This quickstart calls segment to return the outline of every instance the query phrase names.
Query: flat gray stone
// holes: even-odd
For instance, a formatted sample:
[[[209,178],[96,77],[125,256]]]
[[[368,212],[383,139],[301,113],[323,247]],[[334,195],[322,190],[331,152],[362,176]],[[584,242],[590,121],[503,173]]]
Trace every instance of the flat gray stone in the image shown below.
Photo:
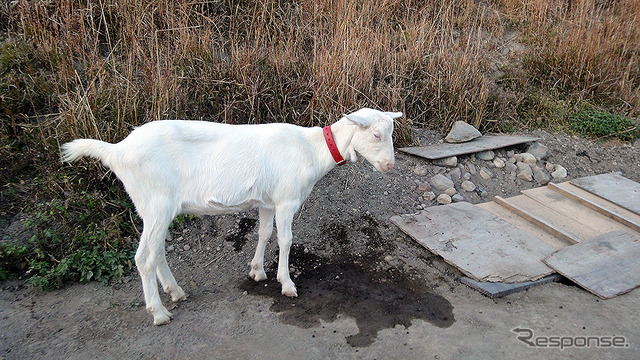
[[[480,151],[493,150],[514,145],[531,142],[539,140],[540,139],[535,137],[513,136],[482,136],[467,142],[454,144],[450,143],[445,143],[419,147],[413,147],[399,148],[400,151],[432,160],[442,158],[480,152]]]
[[[435,174],[430,180],[432,186],[436,189],[440,191],[443,191],[454,186],[454,184],[452,180],[441,174]]]

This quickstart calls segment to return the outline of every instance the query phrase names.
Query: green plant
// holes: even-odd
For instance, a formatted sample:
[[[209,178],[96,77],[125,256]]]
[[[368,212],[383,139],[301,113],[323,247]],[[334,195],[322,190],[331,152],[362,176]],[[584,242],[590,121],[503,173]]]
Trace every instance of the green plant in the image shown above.
[[[638,122],[628,117],[611,113],[605,110],[592,108],[586,108],[570,116],[570,125],[571,129],[583,135],[592,136],[599,138],[615,137],[621,140],[626,141],[632,140],[640,137],[640,126]]]

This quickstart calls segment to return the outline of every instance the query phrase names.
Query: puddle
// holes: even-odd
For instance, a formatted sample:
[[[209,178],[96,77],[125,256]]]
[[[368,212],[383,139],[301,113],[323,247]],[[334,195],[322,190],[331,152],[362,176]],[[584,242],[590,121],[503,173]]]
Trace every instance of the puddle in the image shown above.
[[[248,240],[247,235],[253,230],[257,223],[257,219],[246,218],[242,218],[239,222],[238,229],[235,233],[228,235],[224,240],[228,242],[233,242],[233,246],[235,251],[237,252],[241,251]]]
[[[347,255],[325,259],[311,253],[305,253],[302,247],[294,244],[290,256],[290,263],[301,276],[293,278],[298,290],[299,298],[288,298],[280,294],[281,286],[275,279],[275,271],[267,272],[269,281],[257,283],[250,279],[244,280],[239,287],[250,294],[274,299],[270,310],[279,314],[279,319],[285,323],[304,328],[321,326],[320,320],[331,322],[342,316],[347,316],[355,319],[359,332],[346,338],[347,343],[354,347],[366,347],[374,342],[380,330],[401,325],[408,329],[414,319],[421,319],[443,329],[450,326],[455,322],[452,304],[443,297],[430,292],[424,280],[415,280],[395,269],[383,271],[374,268],[380,261],[383,252],[373,251],[358,258]],[[341,228],[335,228],[333,234],[341,238],[346,237]],[[371,231],[373,225],[362,231]]]

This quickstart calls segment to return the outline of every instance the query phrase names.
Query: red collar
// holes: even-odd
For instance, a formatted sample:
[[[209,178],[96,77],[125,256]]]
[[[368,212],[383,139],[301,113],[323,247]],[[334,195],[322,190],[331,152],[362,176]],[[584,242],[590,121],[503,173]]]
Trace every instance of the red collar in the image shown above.
[[[337,147],[332,134],[330,125],[323,128],[323,132],[326,143],[333,158],[337,165],[340,166],[346,164],[346,160],[342,157]]]

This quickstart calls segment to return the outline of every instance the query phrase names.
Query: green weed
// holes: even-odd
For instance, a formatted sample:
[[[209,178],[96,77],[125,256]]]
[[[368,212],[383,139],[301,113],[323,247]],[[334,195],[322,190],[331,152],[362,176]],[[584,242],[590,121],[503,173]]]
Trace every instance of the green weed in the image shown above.
[[[630,141],[640,137],[640,124],[636,121],[628,117],[611,113],[605,110],[593,108],[589,107],[582,110],[570,116],[570,128],[580,134],[600,138],[610,138],[614,137],[624,141]]]

